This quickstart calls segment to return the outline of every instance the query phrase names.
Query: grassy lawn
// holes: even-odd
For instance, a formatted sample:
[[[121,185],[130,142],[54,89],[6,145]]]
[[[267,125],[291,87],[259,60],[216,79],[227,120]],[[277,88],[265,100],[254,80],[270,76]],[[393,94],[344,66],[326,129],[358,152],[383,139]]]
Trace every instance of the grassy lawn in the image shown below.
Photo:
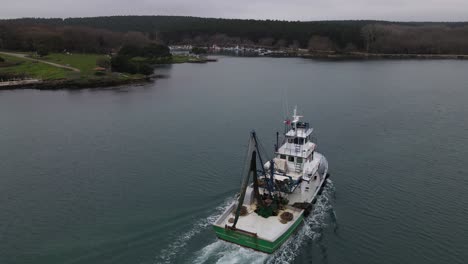
[[[53,66],[38,62],[31,61],[26,59],[19,58],[1,54],[0,55],[6,62],[0,63],[0,73],[18,74],[27,76],[28,77],[41,79],[46,80],[52,80],[68,78],[72,76],[73,72],[69,70],[55,67]]]
[[[0,73],[7,73],[28,76],[26,77],[36,78],[44,80],[54,80],[61,79],[89,81],[100,79],[116,79],[125,80],[142,78],[142,75],[134,74],[119,74],[111,73],[107,71],[97,75],[95,69],[98,60],[111,60],[107,55],[97,54],[85,54],[75,53],[71,54],[59,53],[52,53],[44,57],[38,57],[30,53],[22,53],[29,54],[30,58],[47,61],[76,68],[81,72],[77,72],[70,70],[57,67],[43,63],[7,55],[0,54],[0,57],[4,58],[6,62],[0,63]],[[184,55],[173,55],[171,63],[181,63],[199,61],[196,57]],[[136,57],[131,59],[137,61],[143,61],[147,59]]]
[[[174,55],[176,54],[172,55],[172,63],[184,63],[192,61],[198,61],[201,60],[197,58],[192,56],[184,55]]]
[[[105,71],[96,72],[97,61],[102,60],[111,60],[107,55],[97,54],[82,54],[78,53],[74,54],[56,53],[52,53],[43,57],[39,57],[31,53],[22,53],[30,55],[26,58],[23,58],[7,55],[0,54],[5,61],[0,63],[0,76],[3,72],[6,75],[10,74],[13,76],[5,76],[5,78],[10,78],[14,77],[18,78],[27,77],[45,80],[62,80],[70,84],[77,85],[86,86],[87,84],[94,85],[124,82],[139,81],[145,79],[145,76],[141,74],[134,74],[111,72],[109,70]],[[196,60],[196,58],[185,56],[175,55],[172,63],[181,63]],[[39,61],[30,60],[35,59],[54,63],[75,68],[80,70],[79,72],[62,68]],[[147,58],[138,58],[132,58],[136,61],[143,61]]]
[[[82,77],[91,76],[89,75],[94,75],[94,68],[97,67],[96,62],[100,59],[105,59],[109,60],[108,56],[99,54],[81,54],[77,53],[72,54],[58,53],[53,53],[46,56],[38,59],[46,60],[52,62],[69,66],[79,69],[81,72]]]

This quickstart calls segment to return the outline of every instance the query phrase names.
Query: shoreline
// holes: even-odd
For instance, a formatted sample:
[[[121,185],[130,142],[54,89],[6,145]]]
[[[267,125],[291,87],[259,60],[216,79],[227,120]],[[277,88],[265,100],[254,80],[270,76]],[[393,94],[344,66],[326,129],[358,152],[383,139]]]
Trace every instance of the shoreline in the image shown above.
[[[105,77],[101,78],[81,79],[64,79],[44,80],[32,78],[6,81],[0,83],[0,91],[5,90],[27,89],[48,90],[70,90],[89,89],[101,87],[116,87],[124,85],[134,85],[150,83],[163,76],[156,74],[149,76],[142,76],[122,79]],[[341,53],[329,52],[303,53],[291,52],[286,53],[275,53],[258,57],[289,58],[298,58],[328,61],[350,61],[357,60],[361,61],[370,60],[468,60],[468,55],[460,54],[385,54],[358,52]],[[217,58],[196,58],[185,56],[180,56],[178,60],[174,60],[171,64],[188,63],[204,63],[217,61]]]
[[[299,58],[312,59],[337,60],[356,60],[379,59],[387,59],[391,60],[398,59],[404,60],[409,59],[415,59],[428,60],[432,59],[437,60],[443,59],[458,60],[468,60],[468,54],[416,54],[394,53],[369,53],[361,51],[340,52],[338,51],[314,51],[298,50],[280,49],[278,50],[270,50],[264,53],[259,53],[240,50],[238,51],[212,51],[208,53],[211,55],[218,55],[254,57],[290,58],[299,57]]]
[[[156,75],[155,76],[151,76],[132,79],[105,79],[83,80],[39,80],[32,82],[25,79],[25,82],[19,81],[14,81],[15,83],[8,85],[0,85],[0,90],[16,90],[25,89],[48,90],[74,90],[95,88],[102,87],[116,87],[124,85],[135,84],[135,85],[140,84],[152,83],[155,79],[161,77]]]
[[[150,83],[159,78],[164,78],[162,74],[155,73],[148,75],[111,72],[109,68],[104,71],[97,72],[95,66],[97,58],[106,56],[101,54],[70,54],[56,53],[44,58],[32,58],[26,53],[22,53],[7,51],[0,51],[0,55],[6,58],[7,62],[2,64],[0,61],[0,90],[30,89],[45,90],[56,90],[65,89],[72,90],[105,87],[116,87],[125,85]],[[216,59],[204,57],[198,57],[182,55],[175,55],[170,62],[160,64],[157,63],[151,66],[167,64],[192,63],[204,63],[216,61]],[[7,77],[2,79],[1,75],[2,71],[7,74]],[[9,73],[12,78],[7,78]]]
[[[309,59],[315,59],[338,60],[410,60],[414,59],[421,60],[468,60],[468,55],[462,54],[381,54],[375,53],[353,52],[348,53],[314,53],[299,55],[298,57]]]

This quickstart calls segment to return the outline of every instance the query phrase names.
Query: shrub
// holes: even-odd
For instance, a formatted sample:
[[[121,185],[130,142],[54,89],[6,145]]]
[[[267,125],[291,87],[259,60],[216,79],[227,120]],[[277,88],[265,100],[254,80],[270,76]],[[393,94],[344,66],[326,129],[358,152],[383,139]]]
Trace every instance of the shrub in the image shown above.
[[[117,55],[111,58],[111,67],[112,71],[119,72],[123,72],[133,74],[137,73],[138,70],[136,64],[131,61],[129,57],[121,55]]]
[[[164,45],[158,44],[154,44],[154,43],[147,46],[141,48],[133,45],[125,45],[119,50],[118,55],[121,55],[131,57],[138,57],[153,58],[170,57],[171,55],[169,47]]]
[[[94,74],[97,76],[102,76],[106,75],[106,73],[101,71],[96,71]]]
[[[112,71],[129,73],[131,74],[140,73],[138,74],[151,75],[154,71],[154,70],[151,64],[162,63],[166,63],[171,61],[172,56],[168,47],[164,45],[156,44],[151,44],[142,48],[132,45],[124,45],[119,51],[117,55],[112,58],[110,62]]]
[[[97,66],[108,69],[111,65],[111,63],[109,59],[104,57],[100,57],[102,58],[97,59],[96,64]]]
[[[153,74],[154,70],[153,66],[152,68],[148,63],[139,63],[138,68],[138,73],[146,75],[150,75]]]
[[[199,54],[206,54],[207,52],[207,50],[203,48],[197,47],[193,47],[191,51],[193,53],[198,55]]]
[[[125,45],[119,50],[118,55],[123,56],[132,57],[136,57],[140,56],[141,52],[142,49],[136,46],[132,45]]]
[[[141,54],[143,57],[154,58],[170,57],[173,55],[171,55],[169,47],[164,45],[158,44],[150,44],[142,49],[142,54]]]

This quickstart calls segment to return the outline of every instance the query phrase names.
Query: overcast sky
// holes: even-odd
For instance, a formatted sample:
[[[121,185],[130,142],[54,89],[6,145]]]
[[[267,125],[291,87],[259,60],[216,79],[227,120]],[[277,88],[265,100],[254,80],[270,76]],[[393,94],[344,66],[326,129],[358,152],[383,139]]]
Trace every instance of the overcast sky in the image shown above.
[[[230,18],[274,19],[289,20],[330,20],[353,19],[367,19],[401,21],[468,21],[468,0],[239,0],[235,1],[209,0],[0,0],[0,18],[37,17],[74,17],[120,15],[175,15]]]

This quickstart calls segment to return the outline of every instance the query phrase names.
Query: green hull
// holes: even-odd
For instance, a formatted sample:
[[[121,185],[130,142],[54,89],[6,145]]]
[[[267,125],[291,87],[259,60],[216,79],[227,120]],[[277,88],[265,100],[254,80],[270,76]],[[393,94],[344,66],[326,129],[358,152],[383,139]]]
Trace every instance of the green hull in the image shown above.
[[[244,232],[227,229],[217,226],[213,226],[214,229],[218,238],[246,247],[252,248],[252,249],[268,253],[272,253],[282,245],[293,233],[303,221],[303,215],[301,214],[294,224],[282,235],[278,239],[273,242],[265,240],[249,234],[244,233]]]

